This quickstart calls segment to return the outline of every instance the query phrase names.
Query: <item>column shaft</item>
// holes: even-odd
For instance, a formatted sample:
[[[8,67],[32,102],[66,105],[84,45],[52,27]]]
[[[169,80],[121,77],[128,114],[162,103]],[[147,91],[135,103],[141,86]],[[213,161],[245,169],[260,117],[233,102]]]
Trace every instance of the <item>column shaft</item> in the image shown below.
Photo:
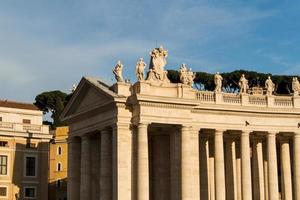
[[[67,185],[68,189],[67,194],[67,198],[71,200],[79,200],[80,198],[80,166],[81,154],[80,150],[81,146],[80,141],[81,140],[70,137],[68,140],[68,180]]]
[[[255,139],[253,142],[253,186],[253,191],[254,197],[253,195],[254,200],[264,200],[265,198],[264,177],[263,158],[262,141],[258,139]]]
[[[205,199],[209,200],[209,178],[210,180],[209,173],[209,155],[208,142],[208,138],[206,137],[201,137],[200,140],[199,150],[200,154],[200,161],[199,161],[201,165],[200,170],[200,186],[201,184],[200,191],[200,199]]]
[[[100,199],[107,199],[111,200],[113,191],[112,188],[113,187],[112,182],[112,135],[111,131],[105,130],[106,131],[101,131],[100,142]]]
[[[225,200],[226,196],[225,182],[225,178],[224,159],[223,138],[223,131],[219,130],[216,130],[215,133],[215,146],[214,144],[215,152],[215,194],[216,200]]]
[[[181,138],[182,136],[181,151],[181,164],[182,172],[181,170],[182,194],[182,200],[190,200],[199,199],[200,197],[200,190],[199,167],[199,144],[198,131],[191,130],[189,127],[182,126],[182,131]]]
[[[283,200],[293,199],[292,198],[292,186],[291,173],[290,154],[289,144],[288,140],[281,142],[281,166],[282,172],[281,170],[282,184],[282,190],[281,195]]]
[[[147,124],[139,124],[138,126],[137,141],[137,199],[140,200],[149,200],[149,172],[148,143],[148,137]]]
[[[237,192],[237,200],[241,200],[242,198],[242,194],[241,177],[241,157],[240,146],[240,142],[238,143],[236,143],[237,148],[236,149],[236,176]]]
[[[80,177],[81,177],[80,182],[80,199],[90,199],[90,180],[91,182],[90,175],[90,141],[89,137],[85,135],[85,136],[80,137],[82,138],[81,147],[81,165],[80,170],[81,168]]]
[[[226,172],[225,176],[226,184],[226,199],[230,199],[235,200],[237,199],[237,195],[236,178],[236,160],[235,143],[233,139],[229,139],[224,143],[226,143],[225,148],[225,166]]]
[[[267,138],[267,145],[268,165],[268,172],[269,198],[271,200],[275,200],[279,198],[278,181],[277,159],[276,144],[276,133],[272,132],[269,132]]]
[[[300,133],[296,132],[294,136],[294,150],[293,154],[294,158],[294,188],[295,200],[300,200]]]
[[[265,190],[264,188],[265,195],[265,199],[268,200],[269,198],[269,186],[268,169],[268,155],[267,144],[265,141],[263,144],[263,158],[264,162],[263,160],[264,174],[264,184]]]
[[[252,200],[252,195],[251,176],[251,171],[250,152],[250,146],[249,137],[250,133],[246,131],[243,131],[241,135],[241,164],[242,170],[241,168],[242,174],[242,199],[245,200]]]

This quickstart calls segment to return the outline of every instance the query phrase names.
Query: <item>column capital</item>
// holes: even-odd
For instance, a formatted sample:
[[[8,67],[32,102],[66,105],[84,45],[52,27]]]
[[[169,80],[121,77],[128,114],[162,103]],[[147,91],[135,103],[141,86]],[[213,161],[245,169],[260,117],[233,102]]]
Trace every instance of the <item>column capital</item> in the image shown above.
[[[294,137],[300,137],[300,131],[298,132],[294,132]]]
[[[80,141],[79,137],[68,137],[67,140],[68,145],[69,144],[74,143],[80,143]]]
[[[131,128],[131,124],[130,123],[126,123],[119,122],[112,124],[111,127],[113,130],[120,129],[130,129]]]
[[[81,136],[81,139],[84,141],[86,141],[90,139],[90,136],[87,134],[85,134]]]
[[[268,131],[267,134],[269,136],[275,136],[280,132],[276,131]]]
[[[190,131],[191,130],[191,126],[189,125],[182,124],[181,126],[181,130],[184,131]]]
[[[149,125],[149,123],[144,122],[140,122],[135,126],[143,128],[147,128]]]
[[[99,132],[102,134],[109,134],[110,132],[110,130],[106,129],[102,130]]]
[[[249,134],[253,131],[249,130],[241,130],[241,135],[251,135]]]
[[[223,134],[226,130],[227,129],[215,129],[214,134]]]

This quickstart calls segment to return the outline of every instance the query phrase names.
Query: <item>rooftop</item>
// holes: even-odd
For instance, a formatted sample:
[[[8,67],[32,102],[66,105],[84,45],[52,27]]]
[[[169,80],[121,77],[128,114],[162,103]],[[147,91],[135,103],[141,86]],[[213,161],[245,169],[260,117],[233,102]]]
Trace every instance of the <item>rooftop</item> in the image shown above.
[[[34,110],[40,110],[34,105],[29,103],[19,102],[12,101],[6,100],[1,100],[0,98],[0,107],[16,108],[19,109]]]

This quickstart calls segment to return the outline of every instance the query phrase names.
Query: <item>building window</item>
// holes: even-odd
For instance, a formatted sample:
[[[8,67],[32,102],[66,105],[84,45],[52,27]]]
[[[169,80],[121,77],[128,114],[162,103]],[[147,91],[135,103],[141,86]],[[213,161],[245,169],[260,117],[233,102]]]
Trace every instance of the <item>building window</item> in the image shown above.
[[[58,155],[61,155],[62,153],[62,148],[60,147],[58,147],[57,152]]]
[[[25,176],[34,176],[32,177],[36,176],[36,161],[37,161],[35,156],[25,156]]]
[[[0,155],[0,175],[7,175],[7,158],[9,158],[5,155]]]
[[[7,192],[7,187],[5,186],[0,186],[0,197],[8,197]]]
[[[36,188],[34,187],[24,187],[24,197],[27,198],[35,198],[36,196]]]
[[[58,163],[57,166],[57,171],[61,171],[61,163]]]
[[[31,120],[29,119],[23,119],[23,124],[31,124]]]
[[[8,142],[6,141],[0,141],[0,147],[8,147]]]
[[[0,122],[2,122],[2,117],[0,117]]]

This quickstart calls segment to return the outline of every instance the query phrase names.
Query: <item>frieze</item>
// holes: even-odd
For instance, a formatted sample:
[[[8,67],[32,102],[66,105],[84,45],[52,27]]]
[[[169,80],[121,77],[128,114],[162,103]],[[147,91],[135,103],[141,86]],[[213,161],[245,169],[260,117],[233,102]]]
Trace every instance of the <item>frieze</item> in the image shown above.
[[[139,102],[140,105],[143,106],[153,107],[164,108],[182,109],[189,109],[189,110],[193,108],[192,106],[179,105],[173,104],[160,103],[146,102]]]

